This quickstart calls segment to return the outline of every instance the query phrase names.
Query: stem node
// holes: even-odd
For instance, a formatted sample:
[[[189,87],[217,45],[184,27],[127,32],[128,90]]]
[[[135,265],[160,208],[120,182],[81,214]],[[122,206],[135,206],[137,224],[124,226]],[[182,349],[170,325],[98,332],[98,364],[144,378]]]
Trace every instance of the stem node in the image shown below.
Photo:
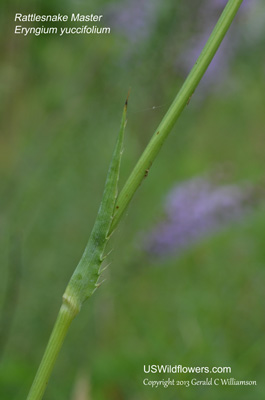
[[[74,297],[69,295],[66,293],[64,293],[62,299],[62,304],[61,309],[62,313],[63,311],[68,313],[74,318],[80,311],[80,306]]]

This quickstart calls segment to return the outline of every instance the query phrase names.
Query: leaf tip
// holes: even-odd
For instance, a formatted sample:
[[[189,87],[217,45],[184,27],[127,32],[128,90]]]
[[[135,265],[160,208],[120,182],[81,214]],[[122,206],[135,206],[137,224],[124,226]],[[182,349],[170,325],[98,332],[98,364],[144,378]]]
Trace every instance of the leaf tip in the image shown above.
[[[130,94],[131,88],[129,88],[127,96],[125,103],[125,110],[127,111],[128,102]]]

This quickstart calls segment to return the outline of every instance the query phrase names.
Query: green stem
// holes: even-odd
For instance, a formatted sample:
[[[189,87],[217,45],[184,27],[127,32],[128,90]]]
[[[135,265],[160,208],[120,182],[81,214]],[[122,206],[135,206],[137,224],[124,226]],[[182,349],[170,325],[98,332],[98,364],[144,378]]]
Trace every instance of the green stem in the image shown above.
[[[233,19],[243,0],[229,0],[220,18],[202,52],[191,71],[174,101],[158,127],[127,181],[116,202],[116,210],[109,232],[109,234],[114,230],[139,185],[148,172],[153,162],[169,133],[172,129],[181,112],[189,100],[215,54]],[[27,399],[28,400],[41,400],[42,398],[55,362],[62,345],[67,332],[72,321],[79,311],[81,305],[65,294],[63,297],[63,303],[60,310],[51,336],[44,355]]]
[[[110,230],[110,234],[114,230],[137,189],[148,172],[154,160],[185,106],[189,103],[189,101],[220,45],[238,10],[243,0],[229,0],[215,27],[194,66],[189,74],[175,99],[159,125],[150,141],[125,184],[117,200],[116,207],[117,209]]]
[[[47,384],[52,371],[59,352],[61,348],[71,323],[76,315],[78,314],[80,307],[70,298],[64,295],[62,305],[60,309],[51,335],[45,352],[38,370],[34,380],[31,387],[27,400],[41,400],[45,391]]]

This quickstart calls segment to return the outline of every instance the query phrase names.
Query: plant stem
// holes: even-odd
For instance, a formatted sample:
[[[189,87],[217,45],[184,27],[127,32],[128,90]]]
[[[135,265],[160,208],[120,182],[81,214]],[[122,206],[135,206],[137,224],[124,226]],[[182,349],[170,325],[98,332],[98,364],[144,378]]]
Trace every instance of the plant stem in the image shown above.
[[[136,190],[146,175],[161,147],[179,116],[192,95],[202,77],[215,54],[233,19],[243,0],[229,0],[220,18],[202,52],[175,99],[154,134],[127,181],[116,202],[116,212],[109,230],[109,235],[113,232]],[[79,311],[81,306],[81,302],[68,295],[63,295],[63,303],[60,310],[52,333],[42,360],[29,394],[27,400],[41,400],[42,398],[55,362],[62,345],[67,332],[72,321]]]
[[[45,352],[38,370],[34,380],[31,387],[27,400],[41,400],[45,391],[50,376],[52,371],[59,352],[61,348],[70,325],[74,318],[78,313],[80,308],[70,299],[63,295],[63,302],[58,314],[57,318]]]
[[[137,189],[148,172],[152,164],[168,135],[172,129],[183,109],[189,102],[196,88],[208,67],[224,37],[232,22],[243,0],[229,0],[226,6],[199,57],[169,109],[162,120],[131,174],[127,180],[117,200],[116,207],[117,209],[110,230],[110,234],[114,230]]]

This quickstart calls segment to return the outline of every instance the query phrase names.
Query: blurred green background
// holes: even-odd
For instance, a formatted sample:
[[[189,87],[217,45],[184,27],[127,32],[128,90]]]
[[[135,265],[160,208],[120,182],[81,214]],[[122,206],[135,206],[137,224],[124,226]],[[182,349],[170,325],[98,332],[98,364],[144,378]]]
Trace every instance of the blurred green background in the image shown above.
[[[188,49],[203,33],[208,20],[210,27],[217,19],[220,8],[213,9],[207,16],[210,1],[103,1],[28,1],[1,2],[0,139],[0,260],[1,264],[0,297],[2,317],[1,337],[0,399],[25,399],[41,358],[58,311],[64,289],[83,251],[97,211],[127,92],[131,88],[125,144],[120,181],[122,185],[174,97],[188,71],[186,63]],[[45,396],[47,400],[78,399],[72,394],[81,372],[90,383],[89,400],[152,399],[261,399],[265,391],[264,329],[265,235],[264,207],[260,207],[242,223],[191,247],[178,258],[173,257],[154,263],[142,252],[138,238],[161,217],[164,197],[175,183],[213,171],[223,165],[228,165],[233,181],[264,182],[265,107],[264,88],[265,36],[261,17],[265,5],[257,0],[241,10],[235,21],[222,56],[225,74],[217,67],[199,86],[134,199],[111,241],[111,266],[106,273],[106,281],[84,307],[72,326],[60,355]],[[234,379],[257,380],[257,387],[203,387],[152,389],[143,386],[143,364],[181,364],[185,366],[231,366]],[[104,15],[102,24],[112,28],[110,36],[15,36],[14,32],[14,12],[46,14],[96,13]],[[187,376],[202,379],[207,376]]]

